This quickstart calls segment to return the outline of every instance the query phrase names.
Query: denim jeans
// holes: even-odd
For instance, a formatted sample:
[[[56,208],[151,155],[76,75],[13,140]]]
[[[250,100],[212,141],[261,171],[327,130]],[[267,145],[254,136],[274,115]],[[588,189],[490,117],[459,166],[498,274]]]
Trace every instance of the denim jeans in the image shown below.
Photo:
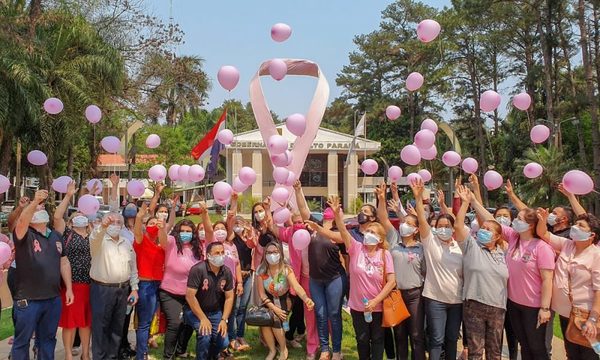
[[[138,327],[136,331],[136,360],[143,360],[148,351],[148,342],[151,323],[158,306],[158,289],[161,281],[151,281],[143,280],[139,282],[139,288],[138,292],[139,296],[138,302],[136,306],[136,310],[138,315]]]
[[[430,331],[430,346],[429,359],[434,360],[439,360],[442,350],[444,346],[446,359],[456,359],[457,351],[457,343],[462,320],[462,304],[449,304],[440,302],[427,298],[425,298],[427,324]]]
[[[315,304],[315,312],[317,323],[317,330],[319,337],[321,348],[321,352],[327,352],[330,350],[329,343],[329,323],[331,326],[332,352],[336,353],[341,351],[342,331],[342,323],[341,310],[343,295],[343,284],[342,275],[328,282],[311,279],[309,285],[312,298]]]
[[[212,328],[211,335],[205,336],[200,334],[199,329],[200,325],[200,321],[193,313],[190,308],[186,306],[184,309],[184,319],[185,323],[191,326],[195,330],[197,335],[196,344],[196,359],[216,360],[218,357],[220,352],[226,345],[226,338],[223,338],[218,332],[218,327],[222,317],[222,313],[221,311],[205,313],[211,324]]]
[[[29,359],[29,354],[30,340],[35,330],[37,341],[39,338],[38,351],[38,359],[54,359],[54,355],[56,343],[56,334],[61,312],[61,299],[59,295],[58,297],[42,300],[32,300],[28,301],[26,306],[15,303],[15,334],[11,352],[11,359]]]
[[[236,316],[237,338],[243,338],[245,333],[245,323],[246,313],[247,307],[251,297],[252,287],[252,282],[253,276],[252,274],[243,279],[243,295],[237,298],[237,307]]]
[[[234,298],[232,308],[230,315],[228,319],[227,332],[228,330],[228,339],[229,341],[234,340],[236,339],[237,329],[236,317],[237,309],[237,302],[238,296],[235,294],[236,290],[234,287]]]

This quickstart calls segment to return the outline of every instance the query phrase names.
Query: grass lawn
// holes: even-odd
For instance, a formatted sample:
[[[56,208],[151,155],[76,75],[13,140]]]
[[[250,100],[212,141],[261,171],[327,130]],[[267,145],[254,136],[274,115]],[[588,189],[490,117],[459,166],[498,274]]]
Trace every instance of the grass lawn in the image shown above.
[[[12,316],[12,308],[8,308],[1,311],[0,320],[0,340],[6,339],[7,338],[13,335],[13,331]]]

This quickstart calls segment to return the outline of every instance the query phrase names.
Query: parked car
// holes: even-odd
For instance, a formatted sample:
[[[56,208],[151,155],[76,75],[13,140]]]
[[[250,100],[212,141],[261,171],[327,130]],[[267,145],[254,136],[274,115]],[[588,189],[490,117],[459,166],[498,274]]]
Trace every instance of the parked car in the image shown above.
[[[200,215],[200,207],[199,203],[193,203],[186,209],[185,214],[188,215]]]
[[[311,212],[310,215],[311,218],[317,222],[322,223],[323,219],[323,214],[320,212]]]

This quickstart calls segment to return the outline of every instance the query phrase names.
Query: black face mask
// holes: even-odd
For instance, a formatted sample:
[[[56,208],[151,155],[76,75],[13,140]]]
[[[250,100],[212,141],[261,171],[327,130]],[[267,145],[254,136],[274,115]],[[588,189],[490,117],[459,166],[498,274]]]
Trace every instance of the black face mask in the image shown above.
[[[361,213],[358,214],[357,219],[358,223],[362,225],[370,221],[368,216],[361,212]]]

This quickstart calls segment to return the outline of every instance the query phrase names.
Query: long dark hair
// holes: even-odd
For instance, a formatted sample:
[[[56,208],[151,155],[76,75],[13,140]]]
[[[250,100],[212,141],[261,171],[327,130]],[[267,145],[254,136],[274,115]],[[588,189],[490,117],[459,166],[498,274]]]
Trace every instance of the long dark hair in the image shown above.
[[[256,219],[255,214],[255,209],[259,206],[263,207],[264,212],[265,210],[265,216],[267,210],[262,202],[257,202],[259,203],[255,203],[252,207],[251,214],[251,219],[252,225],[254,228],[258,230],[259,228],[259,221]]]
[[[177,251],[179,254],[183,254],[183,244],[180,238],[180,232],[182,226],[189,226],[192,230],[192,239],[190,243],[192,246],[192,252],[195,258],[199,260],[202,258],[202,252],[196,229],[196,227],[193,222],[187,219],[183,219],[176,224],[173,229],[172,233],[176,241]]]

